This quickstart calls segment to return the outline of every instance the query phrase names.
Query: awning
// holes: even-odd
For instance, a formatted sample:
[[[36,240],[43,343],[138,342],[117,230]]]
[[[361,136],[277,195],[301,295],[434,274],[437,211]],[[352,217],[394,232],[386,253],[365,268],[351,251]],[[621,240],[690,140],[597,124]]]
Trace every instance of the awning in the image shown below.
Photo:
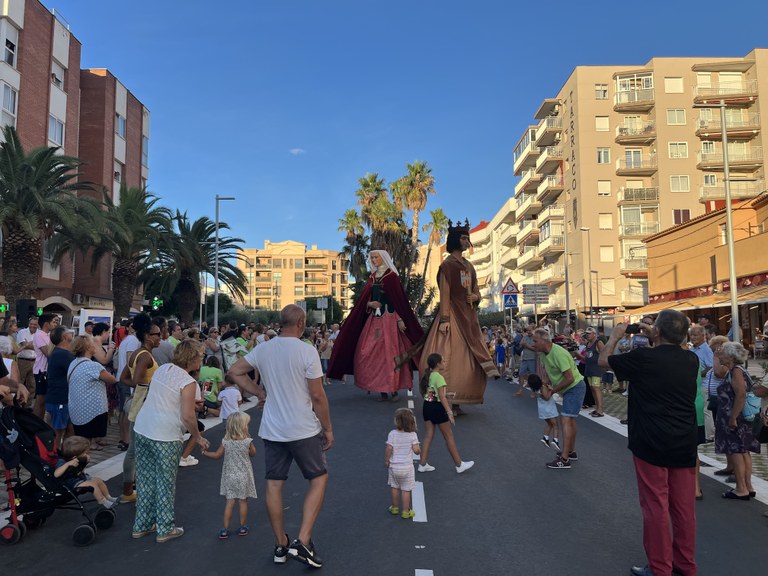
[[[731,297],[730,292],[726,292],[690,299],[682,306],[676,309],[683,310],[687,310],[722,307],[728,307],[731,303]],[[737,300],[738,305],[744,305],[764,302],[768,302],[768,285],[738,289]]]
[[[669,309],[681,309],[680,307],[686,304],[689,300],[672,300],[670,301],[661,301],[638,308],[634,309],[628,309],[622,313],[617,313],[616,316],[642,316],[646,314],[658,313],[662,310]]]

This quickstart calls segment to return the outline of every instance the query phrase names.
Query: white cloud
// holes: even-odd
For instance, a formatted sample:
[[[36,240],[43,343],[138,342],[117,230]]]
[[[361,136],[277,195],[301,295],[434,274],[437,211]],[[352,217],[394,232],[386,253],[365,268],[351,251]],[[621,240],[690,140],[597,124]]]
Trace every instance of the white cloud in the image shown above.
[[[288,150],[291,155],[297,156],[302,155],[306,153],[306,150],[305,150],[301,148],[293,148]]]

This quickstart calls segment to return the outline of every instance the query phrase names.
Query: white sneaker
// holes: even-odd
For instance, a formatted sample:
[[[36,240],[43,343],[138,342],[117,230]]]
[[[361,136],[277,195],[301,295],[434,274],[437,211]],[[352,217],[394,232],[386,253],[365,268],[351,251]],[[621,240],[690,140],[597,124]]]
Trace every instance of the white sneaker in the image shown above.
[[[418,472],[430,472],[435,470],[435,467],[432,466],[427,463],[427,464],[418,466]]]
[[[466,462],[462,461],[460,465],[456,467],[456,472],[460,474],[468,470],[473,467],[474,463],[474,461],[468,461]]]
[[[200,462],[194,456],[190,455],[185,458],[180,458],[179,465],[179,466],[184,467],[193,466],[198,464]]]

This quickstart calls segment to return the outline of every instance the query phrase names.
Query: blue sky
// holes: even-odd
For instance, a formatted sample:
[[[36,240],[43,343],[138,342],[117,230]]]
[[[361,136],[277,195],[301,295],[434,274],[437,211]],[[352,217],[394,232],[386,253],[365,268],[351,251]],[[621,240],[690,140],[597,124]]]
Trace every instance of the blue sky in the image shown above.
[[[108,67],[151,111],[150,188],[169,207],[187,210],[191,217],[214,216],[214,194],[237,196],[237,201],[221,203],[221,218],[251,247],[289,239],[337,250],[344,244],[337,222],[346,209],[354,207],[358,178],[375,171],[389,182],[404,174],[406,163],[425,159],[433,169],[438,193],[428,201],[427,211],[441,206],[450,218],[489,219],[513,192],[512,150],[542,99],[554,95],[576,65],[642,64],[655,56],[743,56],[755,47],[767,47],[768,3],[755,1],[730,7],[710,0],[630,3],[595,1],[439,0],[133,0],[129,3],[98,0],[44,0],[45,5],[62,13],[83,45],[82,67]]]

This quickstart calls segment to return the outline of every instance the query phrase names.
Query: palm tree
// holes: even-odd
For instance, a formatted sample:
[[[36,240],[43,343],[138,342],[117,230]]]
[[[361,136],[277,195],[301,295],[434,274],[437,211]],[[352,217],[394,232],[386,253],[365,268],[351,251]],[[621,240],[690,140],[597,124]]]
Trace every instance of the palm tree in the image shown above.
[[[378,173],[368,173],[363,177],[358,180],[360,186],[355,193],[358,198],[358,203],[361,207],[360,215],[364,224],[371,227],[371,217],[370,212],[372,207],[381,196],[386,196],[387,190],[385,180],[378,177]]]
[[[147,288],[148,293],[162,294],[176,299],[180,318],[183,323],[191,324],[200,296],[200,278],[202,273],[214,274],[216,257],[215,223],[207,217],[202,217],[191,223],[186,213],[177,212],[175,220],[178,231],[165,237],[159,248],[159,258],[156,264],[146,269],[141,277]],[[236,265],[244,241],[240,238],[221,236],[221,230],[229,230],[227,223],[219,222],[219,282],[231,291],[234,296],[241,300],[247,291],[246,276]]]
[[[441,244],[443,236],[448,227],[448,220],[442,208],[438,208],[430,212],[431,217],[431,221],[423,227],[423,231],[429,231],[427,256],[426,254],[422,277],[423,279],[419,301],[422,300],[427,279],[428,266],[433,246]]]
[[[59,147],[41,147],[26,153],[14,128],[7,125],[3,130],[3,141],[0,145],[0,225],[3,235],[2,252],[4,292],[10,306],[10,313],[15,315],[17,299],[34,297],[42,265],[42,243],[56,234],[81,234],[92,240],[96,239],[95,233],[84,230],[83,222],[95,217],[97,210],[97,203],[76,196],[78,191],[92,189],[87,183],[78,181],[76,170],[81,163],[78,159],[58,154]]]
[[[357,211],[353,209],[348,209],[339,221],[339,226],[337,230],[345,233],[345,239],[346,243],[341,251],[346,255],[349,262],[349,271],[351,275],[357,279],[365,278],[366,274],[366,254],[368,250],[368,238],[365,234],[365,228],[361,218]]]
[[[408,174],[404,177],[405,181],[404,191],[405,207],[413,211],[412,225],[411,230],[412,237],[411,239],[414,246],[418,246],[419,218],[419,213],[425,209],[428,195],[436,193],[434,186],[434,177],[431,169],[426,162],[420,161],[416,161],[412,164],[407,164]]]

